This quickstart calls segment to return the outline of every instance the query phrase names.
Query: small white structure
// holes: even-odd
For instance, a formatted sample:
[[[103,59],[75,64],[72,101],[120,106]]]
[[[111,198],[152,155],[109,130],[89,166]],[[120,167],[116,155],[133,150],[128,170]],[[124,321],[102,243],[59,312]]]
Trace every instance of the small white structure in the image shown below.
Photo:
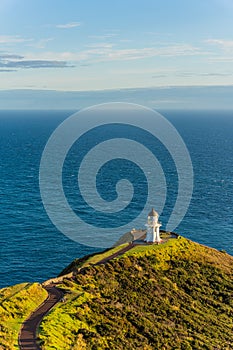
[[[161,241],[160,234],[160,230],[161,224],[162,223],[158,222],[159,214],[152,208],[151,212],[148,214],[148,218],[147,222],[145,226],[147,227],[146,237],[145,241],[148,242],[153,242],[160,243]]]

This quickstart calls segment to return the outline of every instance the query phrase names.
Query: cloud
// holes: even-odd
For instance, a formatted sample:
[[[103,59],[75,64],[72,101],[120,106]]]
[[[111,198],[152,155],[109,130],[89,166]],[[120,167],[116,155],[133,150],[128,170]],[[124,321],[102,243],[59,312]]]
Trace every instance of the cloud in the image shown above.
[[[32,53],[27,55],[27,59],[32,60],[40,60],[59,61],[74,62],[84,64],[90,64],[102,62],[117,61],[126,61],[144,59],[148,58],[163,57],[171,57],[203,55],[206,55],[206,53],[200,49],[186,44],[178,44],[169,46],[157,47],[148,47],[140,48],[122,49],[116,48],[113,44],[103,43],[97,43],[95,44],[90,44],[86,50],[82,50],[78,52],[45,52],[38,54]]]
[[[149,36],[160,37],[160,38],[163,37],[169,37],[173,36],[173,33],[166,33],[160,32],[146,31],[148,32],[144,32],[144,34]]]
[[[13,36],[5,35],[0,35],[0,44],[10,44],[21,43],[33,41],[33,39],[22,38],[21,36],[17,35]]]
[[[118,61],[133,60],[149,58],[158,56],[159,57],[167,57],[184,56],[201,55],[206,54],[198,48],[185,44],[175,45],[170,46],[157,48],[153,47],[138,48],[126,49],[96,49],[90,50],[86,52],[89,56],[93,56],[98,61]]]
[[[17,70],[13,69],[0,69],[0,72],[14,72]]]
[[[115,61],[128,61],[133,60],[144,59],[154,57],[167,57],[186,56],[203,55],[207,54],[198,48],[188,45],[183,44],[157,48],[153,47],[122,49],[115,48],[113,44],[108,44],[98,43],[96,44],[90,44],[88,49],[77,52],[62,52],[58,53],[54,52],[49,52],[41,54],[41,57],[45,58],[52,60],[63,60],[75,62],[80,62],[89,64],[93,63]],[[35,59],[38,58],[38,54],[36,55],[32,54],[31,58]]]
[[[23,60],[21,61],[16,61],[8,62],[4,64],[0,63],[0,67],[5,67],[22,68],[26,69],[31,68],[63,68],[68,67],[68,66],[67,62],[63,61],[57,61],[37,60]]]
[[[204,41],[206,42],[206,43],[219,46],[221,48],[228,51],[230,48],[232,51],[233,47],[233,40],[216,39],[208,39]]]
[[[119,42],[124,43],[130,43],[131,42],[132,44],[133,40],[129,39],[120,39]]]
[[[1,54],[0,52],[0,61],[3,60],[16,59],[20,60],[18,59],[23,59],[23,56],[14,54],[3,53]]]
[[[222,62],[229,63],[233,62],[233,56],[231,55],[227,56],[226,54],[226,56],[222,56],[212,57],[209,59],[210,62],[215,63],[217,62],[220,63]]]
[[[214,63],[219,62],[229,62],[229,63],[233,62],[233,40],[217,39],[209,39],[205,40],[206,43],[219,49],[213,56],[209,58],[209,61]],[[221,52],[221,56],[220,54]]]
[[[117,48],[112,43],[98,42],[90,45],[85,49],[78,52],[52,52],[30,53],[24,55],[24,56],[12,54],[10,53],[0,52],[0,69],[9,70],[29,69],[52,68],[50,69],[61,68],[71,68],[78,64],[85,65],[89,65],[95,63],[118,61],[140,60],[149,58],[164,57],[172,57],[201,55],[205,55],[206,53],[197,47],[186,44],[177,44],[158,47],[152,47],[121,49]],[[164,78],[164,73],[158,74],[163,76],[158,76],[154,74],[154,78]],[[43,39],[47,41],[51,39]]]
[[[152,76],[153,79],[164,78],[168,76],[168,74],[157,74]]]
[[[90,35],[89,38],[99,40],[103,40],[111,38],[118,36],[118,34],[116,33],[106,33],[108,34],[98,35]]]
[[[34,43],[28,44],[28,46],[33,47],[39,49],[44,49],[46,47],[47,43],[52,41],[55,39],[53,38],[43,38],[45,39],[40,39],[40,40]]]
[[[192,77],[196,76],[205,77],[212,77],[227,76],[231,76],[232,74],[233,73],[221,72],[179,72],[181,73],[176,73],[176,76],[183,77]]]
[[[63,29],[68,29],[77,27],[81,26],[81,23],[79,22],[69,22],[71,23],[61,24],[56,25],[56,28]]]
[[[35,59],[32,60],[26,59],[22,56],[11,54],[0,54],[0,72],[13,71],[20,69],[28,69],[49,68],[62,68],[75,67],[66,61],[57,60]]]
[[[87,44],[86,47],[91,48],[108,48],[108,49],[113,47],[115,45],[111,43],[100,42],[98,43]]]

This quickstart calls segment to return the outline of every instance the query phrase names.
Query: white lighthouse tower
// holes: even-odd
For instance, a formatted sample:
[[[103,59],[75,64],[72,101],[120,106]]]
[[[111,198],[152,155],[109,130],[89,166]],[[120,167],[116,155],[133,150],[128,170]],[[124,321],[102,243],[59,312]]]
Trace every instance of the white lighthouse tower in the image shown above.
[[[152,208],[151,212],[148,214],[148,218],[147,222],[145,226],[147,227],[146,239],[144,240],[147,242],[153,242],[160,243],[161,241],[160,234],[160,230],[161,224],[162,223],[158,222],[159,214]]]

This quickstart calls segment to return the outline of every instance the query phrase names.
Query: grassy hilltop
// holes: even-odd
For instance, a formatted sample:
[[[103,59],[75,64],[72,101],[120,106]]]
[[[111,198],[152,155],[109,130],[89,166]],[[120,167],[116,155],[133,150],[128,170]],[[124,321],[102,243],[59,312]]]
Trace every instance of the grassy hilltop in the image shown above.
[[[122,246],[113,249],[93,256],[75,260],[63,273],[74,271],[77,276],[73,279],[65,279],[60,286],[69,292],[65,295],[65,302],[58,304],[43,320],[40,327],[39,339],[43,350],[64,350],[68,349],[87,350],[140,350],[194,349],[229,350],[233,349],[233,258],[227,254],[198,244],[180,237],[179,239],[172,239],[161,245],[153,245],[137,246],[127,252],[123,255],[104,264],[93,266],[99,261],[122,248]],[[19,321],[23,319],[21,314],[18,321],[17,311],[19,299],[15,298],[14,293],[8,294],[7,308],[3,305],[10,288],[0,291],[0,304],[6,310],[4,324],[5,337],[14,338],[10,330],[14,328],[17,335]],[[46,297],[38,284],[30,286],[23,286],[20,293],[27,288],[35,288],[35,291],[23,297],[27,306],[33,295],[38,295],[37,301]],[[0,340],[0,349],[17,349],[16,344],[6,348]],[[22,312],[26,315],[30,311],[26,307]],[[35,297],[31,306],[36,307]],[[11,328],[12,317],[15,322]],[[83,265],[85,269],[79,270]]]
[[[102,258],[101,254],[87,259],[81,262],[77,261],[69,267],[75,271],[75,265],[79,267],[83,264],[88,267],[76,276],[75,281],[65,280],[61,287],[68,289],[72,293],[66,295],[66,301],[54,309],[44,320],[41,325],[40,336],[44,349],[66,349],[121,350],[139,349],[149,350],[156,349],[160,350],[171,349],[233,349],[233,296],[233,257],[184,239],[184,238],[169,240],[165,245],[138,246],[127,252],[122,257],[109,261],[106,265],[90,266]],[[111,253],[107,252],[105,256]]]

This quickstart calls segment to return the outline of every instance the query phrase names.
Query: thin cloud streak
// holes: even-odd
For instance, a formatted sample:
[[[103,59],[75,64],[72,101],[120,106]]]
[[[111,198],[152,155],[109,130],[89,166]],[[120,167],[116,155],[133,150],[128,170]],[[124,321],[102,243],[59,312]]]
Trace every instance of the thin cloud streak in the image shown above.
[[[112,44],[108,45],[104,44],[98,45],[94,46],[89,49],[80,51],[76,53],[72,52],[62,52],[58,53],[54,52],[49,52],[41,54],[39,57],[52,60],[56,59],[70,61],[75,62],[86,61],[86,63],[92,63],[114,61],[126,61],[149,58],[154,57],[172,57],[187,56],[206,55],[209,54],[196,47],[187,44],[183,44],[164,47],[160,48],[150,47],[141,48],[123,49],[117,49],[112,47]],[[38,55],[29,55],[30,59],[34,59],[38,58]]]
[[[68,29],[77,27],[81,26],[81,22],[69,22],[71,23],[61,24],[56,25],[56,28],[63,29]]]
[[[115,37],[119,35],[120,34],[114,33],[107,33],[109,34],[97,35],[90,35],[89,38],[99,40],[103,40]]]
[[[230,49],[232,50],[233,48],[233,40],[216,39],[208,39],[204,41],[208,44],[215,45],[216,45],[223,49],[227,51]]]
[[[193,77],[197,76],[204,77],[214,77],[229,76],[233,75],[232,73],[222,72],[206,72],[208,73],[202,72],[179,72],[181,73],[176,73],[176,76],[181,77]]]
[[[7,60],[14,59],[12,60],[17,59],[15,60],[23,59],[24,57],[20,55],[15,54],[11,54],[5,53],[7,54],[2,53],[4,54],[0,54],[0,61],[3,60]]]
[[[14,44],[28,42],[33,41],[33,39],[24,38],[18,35],[10,36],[12,35],[0,35],[0,44]]]
[[[208,60],[213,63],[218,63],[216,62],[220,63],[224,62],[229,63],[233,62],[233,56],[232,55],[228,56],[224,56],[212,57]]]
[[[49,68],[65,68],[74,67],[74,66],[65,61],[55,60],[30,60],[24,59],[24,57],[23,56],[7,54],[1,54],[0,57],[0,72],[8,72],[9,70],[14,71],[18,69],[28,69]]]
[[[16,72],[16,70],[14,69],[0,69],[0,72],[5,72],[3,73],[7,72],[5,73],[12,72]]]
[[[29,44],[26,46],[32,47],[38,49],[44,49],[48,43],[54,40],[54,38],[43,38],[45,39],[40,39],[39,41]]]
[[[96,53],[105,57],[102,58],[110,61],[113,60],[133,60],[146,58],[160,56],[168,57],[179,56],[188,56],[204,54],[199,48],[194,47],[190,45],[175,45],[167,47],[159,48],[149,47],[137,49],[126,49],[112,50],[108,52],[96,52]]]
[[[114,46],[116,45],[112,43],[104,43],[100,42],[100,43],[87,44],[86,47],[89,48],[97,48],[110,49]]]

